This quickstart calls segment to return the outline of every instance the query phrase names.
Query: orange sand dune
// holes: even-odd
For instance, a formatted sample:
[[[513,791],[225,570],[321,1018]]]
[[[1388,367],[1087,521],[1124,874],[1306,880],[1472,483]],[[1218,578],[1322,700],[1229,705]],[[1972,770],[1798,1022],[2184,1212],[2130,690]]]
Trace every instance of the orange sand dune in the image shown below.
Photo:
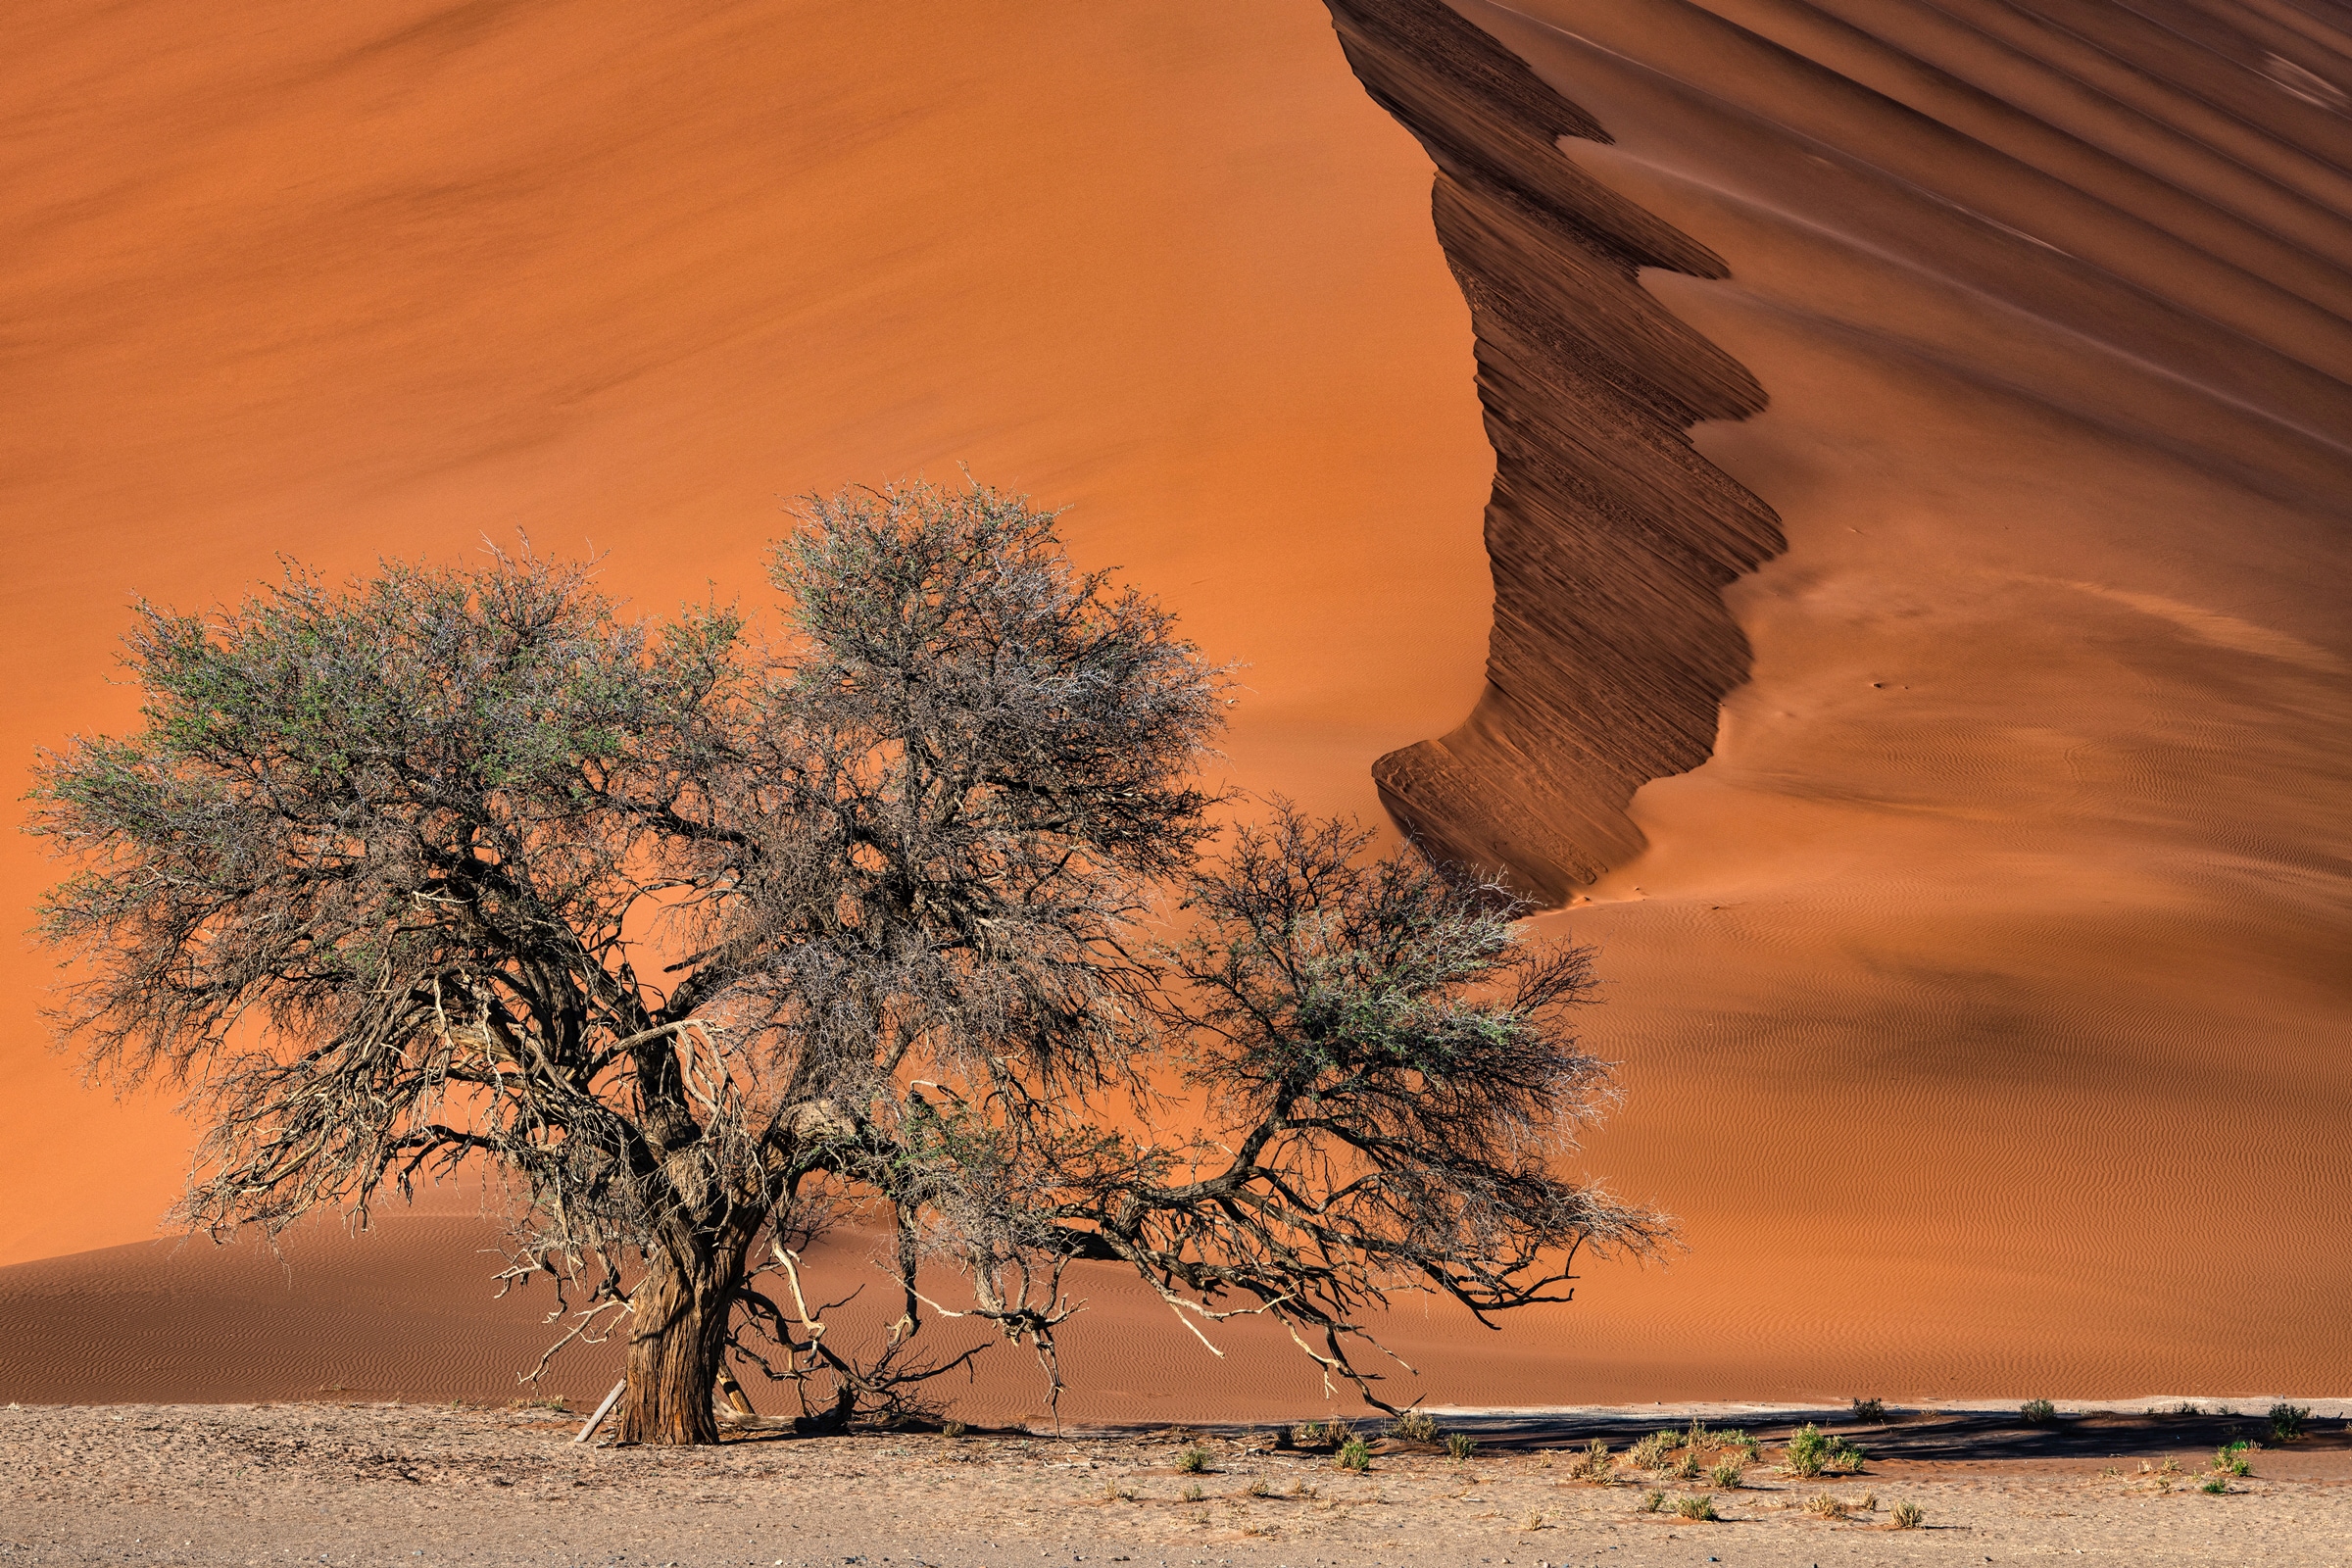
[[[610,0],[524,7],[248,5],[221,16],[154,0],[96,10],[63,0],[12,8],[0,287],[12,318],[0,340],[0,533],[12,550],[1,633],[16,681],[0,733],[12,768],[72,730],[125,726],[132,696],[106,683],[132,594],[196,608],[273,571],[283,551],[348,570],[384,552],[455,556],[521,527],[544,549],[609,551],[608,581],[655,610],[717,583],[760,599],[759,553],[793,494],[957,466],[1062,506],[1075,549],[1165,595],[1215,658],[1250,662],[1229,752],[1237,780],[1377,816],[1365,760],[1441,725],[1474,698],[1488,604],[1475,512],[1491,463],[1467,396],[1467,319],[1425,220],[1425,160],[1348,76],[1324,17],[1310,5],[1010,0],[722,6],[680,18]],[[115,1108],[47,1055],[33,1011],[46,961],[8,941],[0,1037],[0,1261],[150,1236],[184,1165],[187,1131],[153,1102]],[[0,904],[23,913],[52,873],[35,845],[0,835]]]
[[[1080,506],[1073,537],[1171,598],[1217,655],[1254,661],[1233,771],[1251,786],[1367,809],[1376,756],[1388,799],[1419,826],[1568,904],[1543,929],[1597,944],[1609,994],[1588,1036],[1624,1064],[1628,1105],[1588,1151],[1592,1167],[1685,1215],[1692,1252],[1662,1271],[1592,1267],[1576,1302],[1493,1336],[1413,1308],[1390,1325],[1429,1398],[1462,1403],[2339,1391],[2352,1348],[2341,1130],[2352,1107],[2352,656],[2346,540],[2352,459],[2352,37],[2318,0],[1331,0],[1347,54],[1311,4],[988,6],[728,10],[683,30],[587,2],[526,14],[417,11],[400,27],[291,8],[225,37],[155,5],[21,20],[7,188],[31,241],[8,256],[6,507],[18,747],[127,712],[98,676],[130,590],[187,602],[233,590],[283,548],[346,565],[380,548],[456,552],[485,525],[612,548],[612,579],[648,602],[750,575],[778,492],[952,463]],[[275,1289],[260,1258],[119,1249],[0,1269],[0,1395],[160,1398],[318,1388],[493,1396],[535,1342],[526,1302],[491,1310],[461,1223],[426,1215],[299,1246],[278,1337],[215,1338]],[[105,1109],[44,1060],[25,1003],[6,1034],[0,1258],[130,1241],[161,1206],[186,1134],[155,1108]],[[1320,1397],[1295,1353],[1244,1332],[1214,1360],[1152,1303],[1105,1276],[1069,1352],[1075,1417],[1288,1413]],[[1007,1355],[966,1396],[983,1418],[1034,1408],[1028,1371]],[[166,1289],[181,1339],[110,1361]],[[5,873],[20,905],[45,872],[21,845]],[[1471,527],[1490,471],[1491,596]],[[456,1349],[384,1349],[444,1320]]]

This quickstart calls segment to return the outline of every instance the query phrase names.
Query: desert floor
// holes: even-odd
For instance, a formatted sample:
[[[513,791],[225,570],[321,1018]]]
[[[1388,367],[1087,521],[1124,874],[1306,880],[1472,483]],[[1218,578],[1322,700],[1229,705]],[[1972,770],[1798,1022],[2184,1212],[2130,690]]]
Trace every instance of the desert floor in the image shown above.
[[[1618,1447],[1681,1411],[1588,1412],[1554,1418],[1450,1417],[1447,1424],[1482,1435],[1469,1460],[1383,1440],[1368,1474],[1344,1473],[1325,1455],[1276,1451],[1266,1431],[740,1438],[700,1452],[574,1446],[578,1418],[546,1409],[312,1404],[240,1406],[12,1406],[0,1414],[0,1556],[8,1563],[632,1563],[657,1568],[724,1563],[754,1565],[1124,1562],[1187,1567],[1268,1564],[1968,1564],[2057,1557],[2159,1563],[2342,1563],[2352,1551],[2352,1436],[2342,1403],[2327,1403],[2302,1442],[2255,1449],[2251,1474],[2215,1496],[2196,1486],[2212,1447],[2234,1430],[2259,1438],[2265,1423],[2243,1416],[2074,1413],[2043,1429],[1985,1411],[1909,1412],[1878,1427],[1832,1421],[1872,1451],[1864,1473],[1808,1482],[1776,1473],[1791,1412],[1754,1412],[1747,1427],[1768,1445],[1744,1486],[1716,1493],[1720,1523],[1642,1511],[1650,1477],[1594,1486],[1570,1475],[1579,1440],[1598,1433]],[[1805,1504],[1824,1494],[1857,1505],[1846,1520],[1818,1518]],[[1197,1440],[1212,1456],[1204,1475],[1176,1467],[1184,1444]],[[1896,1532],[1886,1522],[1903,1500],[1925,1509],[1921,1528]]]

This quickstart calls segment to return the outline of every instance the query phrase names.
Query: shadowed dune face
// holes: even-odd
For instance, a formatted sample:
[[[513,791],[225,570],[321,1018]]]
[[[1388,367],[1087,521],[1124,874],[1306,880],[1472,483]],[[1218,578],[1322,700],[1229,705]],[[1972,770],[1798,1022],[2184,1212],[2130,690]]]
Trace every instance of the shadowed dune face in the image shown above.
[[[1235,780],[1378,818],[1365,760],[1442,726],[1475,699],[1489,598],[1475,514],[1492,463],[1477,422],[1465,312],[1426,220],[1427,160],[1353,82],[1318,9],[1247,0],[715,5],[685,17],[618,3],[193,6],[13,6],[0,280],[11,321],[0,341],[0,523],[13,553],[0,626],[15,682],[0,730],[11,768],[69,733],[133,723],[133,695],[107,682],[133,594],[190,610],[238,593],[289,552],[339,574],[385,553],[454,559],[523,527],[542,551],[609,551],[604,581],[650,611],[717,588],[764,606],[758,557],[794,494],[955,467],[1059,506],[1075,552],[1163,596],[1215,659],[1249,662],[1227,748]],[[14,938],[52,867],[15,832],[0,835],[8,1009],[0,1020],[0,1260],[149,1236],[184,1165],[187,1131],[151,1100],[117,1108],[47,1054],[34,1010],[48,965]]]

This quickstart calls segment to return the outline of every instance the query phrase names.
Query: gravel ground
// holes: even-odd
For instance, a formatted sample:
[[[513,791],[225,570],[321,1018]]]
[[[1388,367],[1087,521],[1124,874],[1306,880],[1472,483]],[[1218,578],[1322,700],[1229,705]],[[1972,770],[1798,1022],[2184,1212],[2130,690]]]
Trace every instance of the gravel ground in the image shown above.
[[[1460,1464],[1435,1452],[1382,1452],[1365,1475],[1339,1472],[1329,1458],[1275,1452],[1263,1440],[1208,1438],[1209,1472],[1179,1471],[1176,1436],[760,1438],[697,1451],[574,1446],[576,1419],[546,1411],[289,1403],[264,1406],[37,1406],[0,1410],[0,1564],[606,1564],[644,1568],[856,1564],[954,1568],[1090,1562],[1195,1568],[1337,1565],[1976,1564],[2054,1557],[2135,1565],[2352,1561],[2352,1448],[2328,1440],[2254,1453],[2254,1474],[2219,1496],[2197,1491],[2193,1464],[2179,1475],[2091,1460],[1874,1461],[1866,1473],[1826,1482],[1787,1481],[1760,1465],[1742,1488],[1716,1493],[1716,1524],[1641,1511],[1647,1480],[1598,1487],[1570,1478],[1565,1448],[1483,1451]],[[1880,1505],[1836,1522],[1804,1510],[1821,1494]],[[1904,1499],[1925,1509],[1924,1528],[1895,1532],[1886,1521]]]

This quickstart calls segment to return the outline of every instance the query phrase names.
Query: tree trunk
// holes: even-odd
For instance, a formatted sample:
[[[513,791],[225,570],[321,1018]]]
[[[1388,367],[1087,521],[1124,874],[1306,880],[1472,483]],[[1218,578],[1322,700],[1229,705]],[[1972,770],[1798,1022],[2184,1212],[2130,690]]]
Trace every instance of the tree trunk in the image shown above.
[[[715,1238],[699,1238],[694,1253],[682,1258],[672,1254],[648,1258],[649,1272],[637,1289],[626,1361],[626,1388],[617,1413],[619,1442],[654,1445],[715,1444],[719,1438],[713,1406],[714,1384],[722,1362],[729,1312],[744,1273],[744,1248]]]

